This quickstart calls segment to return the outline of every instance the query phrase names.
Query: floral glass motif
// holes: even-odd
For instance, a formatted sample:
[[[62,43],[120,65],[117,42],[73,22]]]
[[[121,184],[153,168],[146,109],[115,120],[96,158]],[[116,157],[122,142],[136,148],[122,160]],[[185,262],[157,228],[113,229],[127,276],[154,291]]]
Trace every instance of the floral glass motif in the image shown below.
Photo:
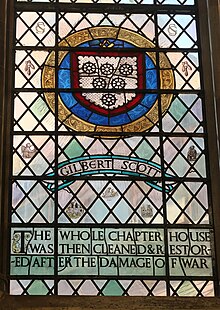
[[[186,296],[213,296],[215,291],[215,278],[212,261],[214,256],[211,237],[212,222],[210,216],[210,187],[207,176],[208,166],[207,157],[202,78],[200,59],[200,43],[197,36],[198,21],[196,0],[56,0],[17,0],[15,4],[16,20],[14,99],[13,142],[11,186],[11,206],[10,293],[16,295],[49,295]],[[52,2],[54,11],[47,12],[48,2]]]

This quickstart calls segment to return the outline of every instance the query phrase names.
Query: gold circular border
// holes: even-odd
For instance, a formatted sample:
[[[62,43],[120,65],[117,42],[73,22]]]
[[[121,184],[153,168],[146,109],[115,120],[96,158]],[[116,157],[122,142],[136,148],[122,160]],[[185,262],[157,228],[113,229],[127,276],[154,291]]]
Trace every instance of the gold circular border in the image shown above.
[[[159,119],[158,104],[158,99],[149,111],[142,117],[128,124],[119,126],[101,126],[90,124],[76,116],[66,108],[61,99],[58,95],[58,116],[60,121],[75,131],[86,132],[134,132],[142,132],[147,130],[153,126]],[[62,40],[59,44],[60,47],[75,47],[90,40],[99,39],[107,39],[109,38],[122,40],[132,44],[137,47],[142,48],[155,48],[154,44],[150,41],[142,36],[130,30],[116,27],[105,26],[103,27],[94,27],[82,30],[75,33]],[[169,90],[174,89],[174,75],[169,60],[163,52],[160,52],[159,56],[160,76],[160,89]],[[42,75],[42,84],[43,88],[48,88],[52,89],[55,88],[55,53],[53,50],[48,57],[45,64]],[[161,94],[162,111],[162,115],[166,112],[170,105],[173,95],[171,94]],[[52,111],[55,112],[55,93],[45,92],[44,94],[47,102]],[[58,64],[60,64],[65,56],[70,52],[68,51],[60,51],[58,55]],[[156,52],[146,52],[155,64],[156,65]]]

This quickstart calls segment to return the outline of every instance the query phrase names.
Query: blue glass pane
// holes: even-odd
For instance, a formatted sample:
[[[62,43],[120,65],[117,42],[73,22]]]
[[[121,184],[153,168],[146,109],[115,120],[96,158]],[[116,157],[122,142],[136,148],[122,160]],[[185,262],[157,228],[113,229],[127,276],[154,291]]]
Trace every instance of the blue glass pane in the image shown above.
[[[146,70],[146,88],[149,89],[157,89],[157,76],[155,68],[154,70]]]
[[[137,119],[142,116],[143,116],[143,114],[147,113],[148,109],[145,107],[141,105],[136,106],[135,108],[128,112],[129,116],[132,120],[133,121]]]
[[[146,94],[144,97],[144,98],[141,103],[143,105],[149,108],[151,108],[156,100],[157,98],[157,94]]]
[[[93,112],[89,119],[90,122],[97,125],[108,125],[108,117],[104,116],[94,113]]]
[[[70,54],[68,53],[64,58],[60,65],[60,68],[69,69],[70,69]]]
[[[70,74],[70,70],[59,70],[58,75],[58,87],[63,88],[71,88]]]
[[[118,126],[126,124],[130,122],[131,120],[128,116],[128,115],[124,113],[125,114],[119,114],[121,115],[115,116],[110,118],[110,125],[113,126]]]
[[[70,109],[75,105],[77,104],[77,101],[76,100],[71,93],[60,93],[60,96],[62,100],[66,107]]]
[[[88,110],[79,104],[75,105],[73,108],[72,106],[71,112],[72,112],[76,115],[85,120],[87,120],[88,119],[92,112]]]

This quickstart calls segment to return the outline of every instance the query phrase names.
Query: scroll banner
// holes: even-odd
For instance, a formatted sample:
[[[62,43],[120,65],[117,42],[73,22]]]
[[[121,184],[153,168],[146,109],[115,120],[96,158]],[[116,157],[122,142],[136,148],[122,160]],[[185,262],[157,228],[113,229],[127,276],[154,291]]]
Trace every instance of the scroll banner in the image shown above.
[[[161,178],[162,174],[161,166],[156,163],[143,159],[123,156],[117,155],[113,156],[105,155],[90,155],[92,156],[78,157],[74,158],[67,161],[61,162],[58,166],[58,176],[75,176],[73,177],[91,176],[103,174],[124,176],[125,175],[135,177],[144,178],[148,177],[155,178],[153,177]],[[60,180],[57,188],[53,182],[44,181],[47,185],[47,189],[53,192],[63,189],[73,184],[77,180]],[[157,190],[162,191],[161,181],[155,180],[150,181],[143,180],[147,184]],[[173,185],[168,183],[165,187],[165,190],[167,193],[173,190]],[[173,176],[164,172],[164,178],[172,178]],[[46,175],[46,177],[51,177],[55,176],[55,171]]]

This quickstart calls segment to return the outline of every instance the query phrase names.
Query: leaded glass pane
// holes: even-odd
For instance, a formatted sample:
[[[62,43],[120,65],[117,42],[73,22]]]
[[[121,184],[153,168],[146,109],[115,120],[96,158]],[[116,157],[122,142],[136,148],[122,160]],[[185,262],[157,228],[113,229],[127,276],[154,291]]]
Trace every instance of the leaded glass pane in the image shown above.
[[[197,2],[193,0],[95,0],[23,1],[17,0],[15,6],[16,21],[15,38],[13,114],[11,168],[11,200],[10,293],[17,295],[49,295],[182,296],[213,296],[215,279],[213,264],[214,259],[207,140],[204,110],[204,97],[198,28]],[[54,2],[49,10],[48,2]]]

